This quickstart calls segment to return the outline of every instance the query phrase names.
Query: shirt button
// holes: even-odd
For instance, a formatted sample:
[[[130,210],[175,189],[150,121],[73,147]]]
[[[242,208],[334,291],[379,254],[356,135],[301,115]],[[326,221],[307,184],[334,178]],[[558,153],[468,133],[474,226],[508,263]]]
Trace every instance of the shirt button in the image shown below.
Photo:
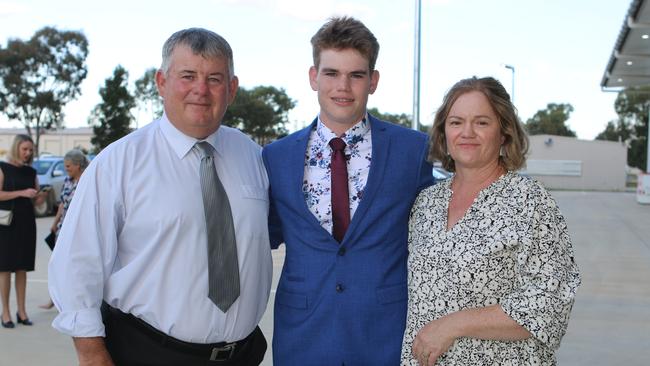
[[[337,254],[340,256],[344,256],[346,253],[346,248],[344,247],[340,247]]]
[[[344,291],[344,288],[342,284],[337,284],[336,286],[336,290],[339,294],[340,293]]]

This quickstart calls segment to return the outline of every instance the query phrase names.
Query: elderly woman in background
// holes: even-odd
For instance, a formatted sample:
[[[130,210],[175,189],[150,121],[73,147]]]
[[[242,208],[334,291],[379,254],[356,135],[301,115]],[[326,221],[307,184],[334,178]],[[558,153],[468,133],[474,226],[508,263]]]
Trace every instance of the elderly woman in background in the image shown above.
[[[72,199],[77,186],[77,184],[83,172],[89,163],[87,158],[80,150],[74,149],[66,153],[64,157],[64,165],[67,175],[64,182],[60,197],[60,203],[54,220],[51,229],[51,231],[55,237],[58,235],[66,213]],[[51,299],[47,304],[40,305],[38,306],[44,309],[51,309],[54,305]]]
[[[58,235],[66,213],[75,192],[79,179],[89,163],[87,158],[80,150],[74,149],[64,155],[64,165],[67,175],[64,182],[60,197],[60,202],[51,230],[56,235]]]
[[[17,323],[25,325],[33,325],[26,313],[25,305],[26,285],[26,271],[34,271],[36,238],[36,225],[33,198],[40,204],[46,195],[38,193],[39,186],[36,171],[31,165],[33,160],[34,146],[32,139],[26,135],[16,135],[10,150],[8,162],[0,162],[0,208],[13,211],[13,219],[9,225],[0,225],[0,295],[2,302],[2,314],[1,325],[5,328],[14,328],[9,305],[9,301],[11,282],[11,272],[15,272],[15,284],[17,307]]]
[[[444,168],[455,173],[452,177],[422,191],[416,200],[411,213],[409,237],[409,300],[407,322],[402,351],[402,365],[555,365],[555,353],[565,332],[580,279],[565,221],[552,197],[538,182],[515,173],[525,164],[528,140],[506,91],[496,79],[474,77],[457,82],[447,94],[436,115],[431,131],[429,160],[440,160]]]

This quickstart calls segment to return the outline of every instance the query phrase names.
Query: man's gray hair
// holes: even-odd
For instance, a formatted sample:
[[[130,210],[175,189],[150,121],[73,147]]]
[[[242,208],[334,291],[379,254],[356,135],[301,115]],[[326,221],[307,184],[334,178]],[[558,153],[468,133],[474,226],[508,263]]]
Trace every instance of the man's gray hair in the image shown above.
[[[198,54],[207,59],[222,58],[227,59],[229,78],[232,79],[234,75],[234,70],[233,55],[231,47],[225,39],[219,35],[211,31],[201,28],[191,28],[182,30],[176,32],[170,36],[163,46],[161,70],[167,76],[171,62],[171,57],[174,50],[178,45],[185,45],[189,47],[194,54]]]

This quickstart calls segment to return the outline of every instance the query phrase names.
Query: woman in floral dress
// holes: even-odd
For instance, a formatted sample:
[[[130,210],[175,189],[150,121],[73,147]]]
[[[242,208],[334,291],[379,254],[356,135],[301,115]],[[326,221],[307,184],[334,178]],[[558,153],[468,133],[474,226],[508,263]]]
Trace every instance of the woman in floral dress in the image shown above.
[[[436,115],[431,132],[430,160],[440,160],[446,169],[455,173],[452,177],[422,191],[416,200],[411,214],[409,236],[409,301],[407,323],[402,350],[402,365],[554,365],[556,351],[565,332],[580,279],[565,221],[552,197],[538,182],[516,173],[524,164],[529,142],[507,93],[495,78],[473,78],[459,81],[450,89]]]
[[[73,197],[79,180],[83,172],[88,165],[88,160],[84,154],[79,149],[73,149],[66,153],[64,157],[64,167],[67,173],[60,196],[60,203],[50,231],[57,237],[60,230],[68,208]],[[49,303],[39,305],[40,308],[47,309],[51,309],[54,305],[50,298]]]

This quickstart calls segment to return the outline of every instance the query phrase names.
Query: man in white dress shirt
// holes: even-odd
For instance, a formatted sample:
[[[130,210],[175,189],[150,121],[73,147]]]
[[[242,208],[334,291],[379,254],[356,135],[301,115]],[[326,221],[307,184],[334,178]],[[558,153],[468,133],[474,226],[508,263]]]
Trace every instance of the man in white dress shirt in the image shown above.
[[[80,365],[259,365],[266,350],[266,340],[257,326],[265,310],[271,285],[272,265],[266,221],[268,212],[268,179],[261,160],[260,147],[239,131],[220,125],[227,107],[234,99],[238,84],[233,67],[232,51],[225,39],[206,29],[191,28],[174,33],[164,44],[162,66],[155,76],[159,91],[164,100],[164,116],[112,144],[96,157],[81,179],[68,212],[49,266],[49,284],[51,296],[60,313],[52,323],[56,329],[73,337]],[[193,145],[203,140],[214,148],[214,165],[228,197],[234,225],[240,288],[238,297],[224,313],[208,296],[207,224],[205,220],[200,175],[201,155]]]

